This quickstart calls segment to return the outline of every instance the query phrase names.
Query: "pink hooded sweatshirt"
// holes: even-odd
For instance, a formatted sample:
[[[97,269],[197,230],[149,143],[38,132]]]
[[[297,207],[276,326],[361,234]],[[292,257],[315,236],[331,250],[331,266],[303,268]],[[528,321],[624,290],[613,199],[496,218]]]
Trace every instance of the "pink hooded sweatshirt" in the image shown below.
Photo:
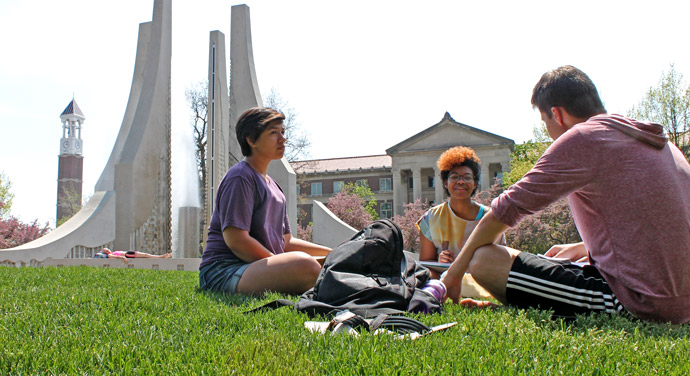
[[[579,232],[589,253],[591,263],[597,267],[625,308],[634,315],[645,320],[679,323],[690,323],[690,166],[680,150],[666,139],[661,125],[640,122],[618,115],[601,114],[574,126],[557,139],[524,177],[492,202],[492,212],[503,223],[513,227],[524,217],[535,213],[563,197],[567,196]]]

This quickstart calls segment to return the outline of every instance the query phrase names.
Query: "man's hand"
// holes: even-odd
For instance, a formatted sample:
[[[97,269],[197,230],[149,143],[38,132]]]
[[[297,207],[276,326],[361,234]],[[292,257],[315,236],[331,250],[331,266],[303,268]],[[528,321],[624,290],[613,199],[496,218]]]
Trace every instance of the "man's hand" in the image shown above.
[[[442,251],[439,256],[438,261],[442,263],[451,263],[453,262],[455,258],[455,254],[449,251]]]
[[[579,243],[569,244],[556,245],[552,246],[545,254],[545,256],[557,258],[565,258],[575,262],[584,260],[588,262],[588,253],[583,242]]]
[[[452,303],[457,303],[460,301],[461,295],[462,277],[459,278],[450,276],[447,272],[441,280],[441,282],[445,285],[447,290],[446,295],[442,300],[443,301],[449,298],[454,302]]]

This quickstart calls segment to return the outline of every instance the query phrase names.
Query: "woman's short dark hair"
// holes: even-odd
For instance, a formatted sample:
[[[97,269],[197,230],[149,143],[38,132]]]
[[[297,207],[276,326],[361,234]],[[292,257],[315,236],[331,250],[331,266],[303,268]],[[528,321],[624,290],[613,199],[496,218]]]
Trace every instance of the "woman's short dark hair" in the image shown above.
[[[539,81],[534,87],[531,102],[533,106],[538,108],[540,112],[545,113],[550,118],[552,117],[551,108],[558,106],[562,107],[571,115],[580,118],[586,118],[607,112],[600,98],[597,90],[594,84],[586,74],[577,68],[569,65],[566,65],[544,73]]]
[[[270,108],[266,108],[254,107],[244,112],[238,119],[236,127],[236,136],[241,148],[243,156],[250,156],[252,151],[247,139],[248,137],[253,142],[255,142],[271,122],[278,121],[282,122],[285,118],[285,115],[280,111]]]
[[[474,177],[475,187],[470,196],[474,196],[477,190],[480,173],[480,164],[481,162],[474,150],[468,147],[453,147],[442,153],[437,162],[437,165],[441,173],[441,177],[444,184],[444,190],[449,196],[450,194],[444,183],[447,183],[450,172],[455,167],[466,166],[470,168]]]

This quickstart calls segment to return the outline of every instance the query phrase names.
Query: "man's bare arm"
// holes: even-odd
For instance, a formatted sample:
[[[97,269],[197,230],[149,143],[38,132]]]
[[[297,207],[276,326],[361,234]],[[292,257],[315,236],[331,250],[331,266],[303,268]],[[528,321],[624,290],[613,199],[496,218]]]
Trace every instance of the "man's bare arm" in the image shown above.
[[[468,268],[475,251],[481,246],[494,243],[509,227],[500,221],[490,211],[486,213],[472,233],[460,252],[455,259],[442,281],[447,286],[447,297],[452,299],[455,303],[459,302],[461,295],[461,287],[462,279]]]

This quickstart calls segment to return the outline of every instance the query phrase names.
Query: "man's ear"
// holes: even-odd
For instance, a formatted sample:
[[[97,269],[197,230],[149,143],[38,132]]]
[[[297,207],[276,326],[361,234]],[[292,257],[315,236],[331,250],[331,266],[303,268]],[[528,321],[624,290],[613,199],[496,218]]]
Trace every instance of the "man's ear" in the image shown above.
[[[563,126],[563,109],[560,107],[555,106],[550,108],[552,116],[555,120],[560,126]]]
[[[255,147],[254,143],[253,142],[250,138],[251,137],[246,137],[245,140],[250,147]]]

